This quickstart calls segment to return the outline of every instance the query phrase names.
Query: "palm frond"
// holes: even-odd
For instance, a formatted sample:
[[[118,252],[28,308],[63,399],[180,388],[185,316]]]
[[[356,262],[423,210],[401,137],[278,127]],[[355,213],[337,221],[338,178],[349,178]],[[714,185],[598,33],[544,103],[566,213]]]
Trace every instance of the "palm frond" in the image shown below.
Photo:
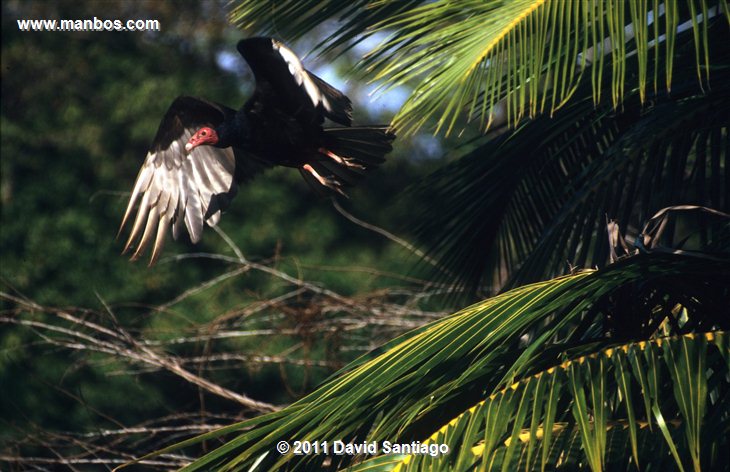
[[[425,440],[423,444],[446,444],[450,452],[448,456],[420,454],[411,454],[391,464],[393,471],[422,470],[453,468],[461,471],[467,467],[483,470],[549,470],[559,466],[588,467],[592,470],[623,470],[642,463],[658,463],[653,456],[658,453],[671,458],[670,449],[686,452],[684,461],[678,456],[674,466],[680,469],[691,464],[694,470],[701,470],[701,442],[723,440],[702,432],[705,416],[718,415],[726,428],[729,423],[719,399],[726,399],[730,392],[725,370],[707,372],[707,357],[714,358],[713,365],[722,365],[717,361],[730,347],[730,336],[723,331],[662,338],[607,347],[547,369],[492,394],[454,418]],[[661,389],[647,387],[645,377],[667,377],[660,382],[664,390],[674,392],[672,397],[663,394]],[[552,403],[568,404],[570,413],[556,423]],[[570,442],[562,443],[561,436],[578,436],[583,451],[571,451]],[[717,455],[704,458],[714,463],[705,465],[709,470],[723,463],[724,457]],[[526,425],[523,411],[532,412],[532,426]],[[642,401],[651,405],[651,409],[640,411],[635,407]],[[707,412],[710,388],[715,399]],[[541,449],[540,461],[534,451]],[[673,418],[668,424],[664,418]],[[663,437],[663,428],[669,433]]]
[[[648,254],[629,258],[600,271],[587,271],[514,289],[426,326],[374,357],[369,356],[286,409],[247,421],[178,445],[226,436],[229,442],[190,465],[186,470],[247,470],[256,462],[258,470],[302,468],[343,468],[364,458],[338,455],[281,456],[271,450],[278,441],[341,440],[347,442],[424,440],[474,405],[504,390],[502,417],[505,422],[490,426],[496,433],[483,436],[493,450],[501,449],[505,434],[512,439],[511,461],[522,457],[519,438],[525,428],[544,429],[550,441],[551,422],[566,422],[564,403],[569,387],[564,361],[607,352],[607,348],[622,344],[625,333],[615,329],[616,321],[625,324],[627,319],[644,328],[633,332],[640,339],[685,334],[690,330],[721,330],[730,326],[726,311],[716,312],[716,306],[730,306],[727,261],[716,261],[685,256]],[[579,360],[574,375],[583,382],[592,415],[599,389],[589,390],[596,382]],[[669,423],[679,418],[676,407],[665,407],[666,393],[663,377],[657,381],[656,398],[661,398],[661,412]],[[519,386],[541,377],[552,380],[551,374],[537,375],[552,368],[560,371],[562,388],[532,383],[528,392]],[[527,424],[528,413],[535,417],[534,398],[541,398],[547,412],[542,423]],[[725,372],[727,363],[722,357],[714,357],[706,365],[714,371]],[[539,452],[534,446],[529,460],[550,460],[550,453]],[[615,298],[628,290],[630,294],[617,312]],[[485,432],[481,425],[466,425],[462,433]],[[597,457],[611,453],[608,443],[598,448]],[[708,392],[719,388],[711,378]],[[584,446],[582,436],[571,447]],[[481,408],[498,408],[487,402]],[[607,415],[616,409],[606,407]],[[722,359],[722,369],[715,364]]]
[[[718,71],[718,82],[709,94],[693,95],[691,60],[682,53],[681,72],[673,95],[651,95],[652,106],[642,105],[638,91],[628,95],[619,113],[608,106],[594,108],[590,98],[570,103],[551,117],[542,116],[526,123],[509,135],[481,138],[485,141],[417,185],[412,191],[413,200],[434,202],[408,222],[441,265],[460,275],[461,286],[468,292],[480,287],[488,293],[564,273],[570,268],[603,265],[609,254],[608,239],[595,237],[605,232],[606,218],[618,220],[623,228],[638,232],[640,225],[663,207],[683,204],[704,205],[728,212],[730,205],[726,176],[730,122],[730,76]],[[712,58],[716,64],[729,64],[728,49]],[[713,40],[730,39],[726,29],[717,28]]]
[[[696,57],[695,64],[701,87],[708,82],[709,52],[708,30],[713,18],[721,18],[722,3],[701,0],[697,6],[693,0],[686,6],[676,1],[563,1],[559,0],[479,1],[453,2],[442,0],[422,5],[385,20],[374,29],[392,33],[365,61],[366,68],[386,84],[386,88],[417,82],[413,92],[394,119],[394,126],[403,133],[413,132],[436,118],[436,131],[445,130],[447,134],[464,123],[465,116],[476,119],[482,129],[488,129],[494,120],[515,124],[525,117],[559,109],[573,96],[583,77],[589,75],[594,103],[600,103],[602,90],[608,84],[613,108],[624,100],[625,91],[638,89],[642,102],[649,84],[656,90],[662,86],[671,91],[675,47],[679,32],[691,32]],[[664,71],[663,77],[655,72],[652,85],[648,78],[652,61],[656,72],[660,62]],[[635,62],[638,72],[634,77],[626,74],[629,62]]]

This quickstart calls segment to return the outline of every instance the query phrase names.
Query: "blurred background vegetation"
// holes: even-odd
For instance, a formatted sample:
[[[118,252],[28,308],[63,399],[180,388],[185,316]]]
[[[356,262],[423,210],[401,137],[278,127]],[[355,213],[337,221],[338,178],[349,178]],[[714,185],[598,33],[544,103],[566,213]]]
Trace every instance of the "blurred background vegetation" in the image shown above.
[[[2,203],[0,283],[5,294],[62,310],[112,311],[119,321],[136,335],[162,340],[198,333],[227,320],[246,318],[235,326],[251,331],[216,342],[185,342],[165,347],[174,355],[200,355],[210,349],[234,352],[242,357],[210,368],[215,381],[271,404],[286,404],[308,391],[348,360],[412,325],[375,326],[362,319],[348,323],[332,320],[334,312],[299,309],[311,305],[311,295],[270,274],[254,271],[230,274],[231,263],[207,258],[175,258],[192,252],[236,256],[220,236],[208,229],[200,245],[169,241],[162,261],[152,269],[119,255],[123,241],[114,239],[129,191],[160,120],[172,100],[180,94],[198,95],[238,108],[252,90],[253,78],[235,51],[236,41],[247,34],[229,25],[224,2],[179,2],[9,1],[2,4]],[[42,431],[86,432],[132,425],[170,415],[198,415],[204,423],[212,414],[238,419],[242,409],[235,403],[202,393],[179,378],[154,369],[138,371],[100,355],[65,350],[45,344],[30,328],[0,324],[0,441],[3,454],[48,455],[43,440],[17,451],[18,444]],[[249,259],[349,297],[408,298],[422,285],[411,277],[412,254],[381,235],[347,220],[329,201],[314,194],[295,170],[272,170],[242,188],[220,226]],[[399,139],[386,164],[350,193],[350,199],[339,203],[358,218],[385,228],[397,228],[409,205],[393,197],[439,163],[435,138]],[[160,32],[19,32],[17,18],[81,19],[98,18],[159,19]],[[369,102],[367,85],[342,79],[356,56],[356,52],[331,64],[324,59],[306,58],[306,65],[344,88],[354,101],[356,123],[388,123],[392,107],[386,100]],[[240,315],[246,308],[281,295],[287,295],[295,308],[285,312]],[[326,26],[290,46],[302,55],[329,33]],[[3,312],[18,306],[17,300],[3,298]]]

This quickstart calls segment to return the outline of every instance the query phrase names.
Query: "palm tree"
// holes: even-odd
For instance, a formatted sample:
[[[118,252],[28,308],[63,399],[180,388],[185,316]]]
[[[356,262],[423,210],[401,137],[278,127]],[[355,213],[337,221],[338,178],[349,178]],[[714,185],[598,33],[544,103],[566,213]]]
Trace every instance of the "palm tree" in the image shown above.
[[[629,0],[401,1],[244,1],[232,12],[233,21],[254,32],[273,28],[290,41],[332,17],[340,20],[338,31],[319,47],[324,53],[341,50],[369,35],[384,34],[386,39],[364,59],[360,70],[389,87],[410,84],[413,92],[392,123],[402,135],[430,126],[446,134],[477,126],[482,135],[460,147],[461,157],[432,175],[417,190],[432,204],[413,222],[434,254],[468,293],[501,293],[404,335],[352,363],[311,394],[284,409],[177,445],[224,437],[228,442],[190,465],[187,470],[266,470],[273,469],[428,470],[677,469],[712,470],[729,465],[730,397],[730,275],[728,249],[730,123],[730,12],[726,1]],[[274,446],[280,441],[319,441],[329,454],[279,454]],[[375,456],[333,454],[334,441],[378,444]],[[383,441],[410,444],[417,449],[388,454]]]

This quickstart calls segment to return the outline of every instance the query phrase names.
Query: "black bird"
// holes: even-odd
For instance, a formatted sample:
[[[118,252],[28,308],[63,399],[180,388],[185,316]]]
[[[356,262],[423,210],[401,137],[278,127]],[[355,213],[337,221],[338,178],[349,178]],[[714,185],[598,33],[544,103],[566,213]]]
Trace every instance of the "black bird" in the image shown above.
[[[349,98],[303,67],[296,54],[273,38],[251,38],[239,41],[237,48],[254,72],[256,87],[253,95],[239,111],[200,98],[181,96],[174,101],[164,116],[135,183],[120,229],[121,233],[137,202],[141,199],[130,235],[123,253],[136,246],[131,259],[136,261],[154,239],[150,266],[159,258],[170,225],[175,240],[185,226],[193,244],[200,240],[204,222],[213,227],[236,193],[237,186],[267,168],[278,165],[297,168],[314,189],[343,194],[343,186],[354,184],[363,172],[384,162],[395,136],[386,126],[351,127],[352,107]],[[323,128],[325,118],[343,126]]]

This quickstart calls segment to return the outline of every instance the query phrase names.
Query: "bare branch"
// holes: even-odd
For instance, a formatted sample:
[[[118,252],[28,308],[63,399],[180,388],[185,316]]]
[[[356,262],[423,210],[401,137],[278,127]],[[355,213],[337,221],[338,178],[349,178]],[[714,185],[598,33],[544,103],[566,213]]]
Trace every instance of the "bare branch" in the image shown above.
[[[185,290],[167,302],[155,307],[127,303],[113,306],[97,293],[100,309],[44,306],[21,294],[8,283],[9,293],[0,291],[0,299],[10,303],[0,313],[0,324],[20,326],[30,329],[37,339],[17,348],[29,347],[68,350],[79,354],[75,365],[96,367],[107,376],[142,375],[152,378],[159,372],[169,372],[200,390],[246,407],[245,411],[258,413],[276,411],[277,406],[255,399],[213,380],[213,371],[277,366],[285,388],[296,397],[306,392],[311,369],[340,369],[353,353],[371,350],[380,342],[442,316],[443,312],[422,309],[423,302],[448,291],[448,287],[402,275],[365,267],[305,266],[309,270],[364,272],[376,277],[400,281],[405,286],[378,290],[353,296],[345,295],[298,274],[293,275],[279,268],[281,258],[251,262],[222,230],[217,230],[234,255],[200,253],[179,255],[165,260],[171,262],[192,258],[206,258],[232,265],[219,275]],[[99,416],[100,426],[92,431],[68,432],[51,432],[30,424],[8,426],[21,432],[12,446],[3,448],[1,460],[24,469],[50,470],[60,467],[70,470],[92,467],[110,468],[195,434],[201,434],[243,418],[216,416],[207,411],[202,396],[198,416],[182,415],[167,420],[129,426],[106,415],[103,410],[87,404],[83,396],[50,383],[49,387],[57,389]],[[130,316],[114,310],[144,310],[145,321],[155,316],[179,316],[187,313],[175,311],[180,302],[197,297],[223,283],[252,272],[265,275],[274,281],[272,294],[252,293],[248,303],[224,309],[221,314],[205,313],[206,324],[148,324],[140,329],[138,315],[134,325],[126,324]],[[186,456],[161,456],[142,463],[150,468],[177,469],[191,462]],[[326,352],[310,357],[311,346],[316,339]],[[291,372],[286,366],[304,369],[301,379],[289,376]],[[261,350],[262,343],[270,343],[279,351]],[[46,450],[47,454],[21,454],[25,451]]]

